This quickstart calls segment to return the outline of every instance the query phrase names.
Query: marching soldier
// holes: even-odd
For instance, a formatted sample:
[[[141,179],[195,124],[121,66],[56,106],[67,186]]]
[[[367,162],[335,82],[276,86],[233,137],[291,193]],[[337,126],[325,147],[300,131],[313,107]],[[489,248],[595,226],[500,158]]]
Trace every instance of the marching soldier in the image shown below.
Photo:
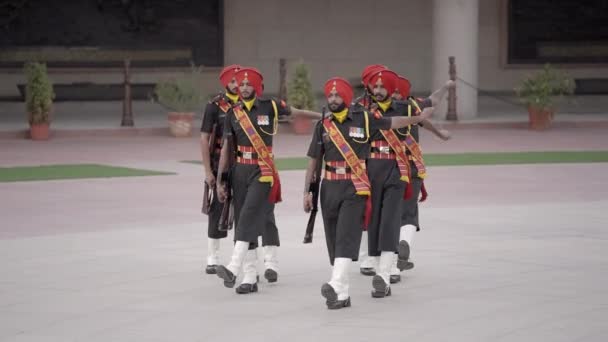
[[[321,292],[329,309],[339,309],[350,306],[348,271],[351,261],[357,260],[361,239],[362,227],[368,224],[372,208],[370,196],[371,184],[366,171],[365,161],[370,151],[370,138],[377,129],[394,129],[417,123],[430,115],[432,108],[427,109],[417,117],[394,117],[374,118],[360,107],[348,107],[354,94],[349,83],[341,78],[332,78],[325,83],[324,90],[331,115],[320,121],[315,128],[308,153],[310,159],[305,178],[304,211],[308,212],[313,208],[312,195],[308,191],[315,170],[320,159],[325,161],[325,174],[320,193],[321,197],[321,205],[326,241],[330,262],[333,267],[331,280],[322,286]],[[377,289],[386,293],[387,289]]]
[[[450,133],[446,130],[437,129],[430,121],[423,121],[416,125],[412,125],[407,128],[407,132],[403,142],[406,148],[408,157],[410,161],[411,178],[410,185],[411,196],[405,198],[402,204],[402,213],[399,240],[398,254],[391,271],[391,280],[398,282],[401,278],[399,272],[405,270],[413,268],[414,264],[409,260],[410,254],[411,246],[415,232],[420,230],[418,208],[418,201],[422,202],[427,199],[427,194],[424,184],[424,180],[426,176],[426,170],[421,149],[419,143],[419,131],[418,126],[425,128],[444,141],[448,141],[451,137]],[[441,100],[450,88],[455,86],[454,82],[450,80],[443,86],[426,99],[415,99],[409,95],[409,81],[401,76],[397,91],[393,96],[398,99],[408,99],[410,105],[414,107],[414,112],[419,112],[424,108],[430,106],[436,106]]]
[[[206,182],[213,195],[208,208],[208,250],[207,265],[205,270],[207,274],[216,274],[216,269],[219,262],[219,255],[220,239],[227,237],[227,230],[219,231],[219,223],[223,205],[219,202],[215,186],[222,143],[224,124],[226,113],[239,101],[238,86],[235,77],[236,72],[242,67],[238,65],[231,65],[224,68],[220,74],[220,81],[226,89],[225,93],[219,94],[210,101],[206,108],[201,129],[201,143],[202,159],[206,174]],[[267,223],[262,236],[262,241],[264,248],[265,279],[269,282],[276,282],[278,278],[278,263],[277,250],[280,243],[274,216],[274,214],[267,216]],[[213,142],[209,141],[210,137],[214,138]]]
[[[420,104],[413,98],[409,96],[411,84],[408,80],[389,71],[387,75],[391,75],[395,87],[386,91],[393,97],[378,101],[374,91],[375,85],[372,79],[377,79],[378,74],[388,70],[385,65],[370,65],[362,72],[362,81],[366,94],[356,101],[357,105],[371,107],[369,106],[379,107],[378,115],[386,115],[384,108],[390,109],[388,115],[410,115],[420,113],[421,109],[435,105],[439,102],[449,86],[451,81],[435,92],[428,98],[418,100]],[[368,255],[369,250],[373,249],[377,241],[377,233],[376,226],[372,223],[372,232],[368,231],[366,240],[362,245],[360,255],[361,260],[360,272],[365,275],[374,276],[380,261],[378,251]],[[424,120],[418,124],[424,127],[445,141],[450,138],[449,132],[445,130],[439,130],[428,120]],[[400,281],[400,271],[397,266],[397,256],[395,255],[390,272],[390,283],[396,283]],[[372,153],[372,159],[387,158],[392,159],[398,156],[392,153]],[[410,128],[394,131],[400,141],[405,142]],[[414,187],[408,187],[405,201],[410,201],[410,194],[417,195]],[[386,138],[382,136],[376,144],[387,145]],[[412,168],[401,162],[401,171]],[[400,178],[411,181],[410,177],[403,172]],[[408,261],[402,261],[402,269],[409,267]],[[406,250],[402,254],[402,259],[406,259]],[[384,179],[382,175],[378,175],[379,179]],[[384,146],[376,150],[388,148]],[[407,159],[411,152],[407,151]],[[385,87],[379,86],[380,91]],[[370,233],[372,238],[370,247]],[[393,147],[387,147],[392,151]],[[376,165],[377,161],[371,161]]]
[[[364,94],[355,101],[355,105],[358,105],[370,110],[371,105],[378,102],[374,101],[373,85],[370,81],[372,77],[382,71],[389,70],[386,66],[379,64],[374,64],[366,67],[362,72],[361,79],[364,89]],[[376,270],[381,260],[377,251],[370,255],[368,250],[370,245],[370,230],[364,232],[359,258],[361,259],[360,270],[361,274],[369,276],[376,276]],[[374,224],[371,240],[372,246],[377,242],[378,236],[377,224]],[[388,154],[384,155],[376,153],[371,155],[379,158],[393,156],[395,154]],[[407,176],[401,176],[402,181],[408,182]],[[394,81],[394,76],[392,82],[396,93],[397,87]],[[395,277],[390,277],[391,283],[395,283]],[[406,186],[399,182],[394,182],[394,184]],[[402,110],[404,106],[396,106]],[[388,102],[391,100],[387,98],[384,100]],[[390,114],[395,114],[394,109]],[[377,175],[381,178],[385,176]],[[374,214],[379,216],[379,212]],[[376,104],[375,107],[379,106]]]
[[[390,273],[399,240],[401,217],[402,199],[407,197],[406,184],[410,182],[410,176],[409,161],[405,150],[402,141],[407,133],[399,129],[393,130],[378,130],[370,137],[371,145],[371,153],[367,160],[368,174],[371,182],[372,198],[372,214],[371,223],[368,229],[368,256],[377,260],[377,267],[372,283],[374,290],[371,295],[376,298],[380,298],[390,295]],[[391,97],[397,88],[398,74],[386,69],[374,73],[368,78],[372,93],[373,103],[371,108],[374,118],[412,116],[407,103],[395,100]]]
[[[211,200],[206,211],[208,218],[208,247],[207,262],[205,270],[206,274],[216,274],[216,269],[219,262],[219,256],[220,240],[227,237],[227,231],[220,231],[218,226],[222,209],[222,205],[218,200],[215,186],[222,141],[223,127],[226,114],[238,100],[238,93],[237,84],[234,76],[240,65],[229,65],[222,70],[219,76],[219,80],[225,89],[225,92],[219,94],[212,99],[207,105],[205,109],[201,129],[201,137],[200,142],[202,157],[202,162],[205,172],[206,177],[205,181],[211,194],[204,194],[204,196],[210,196]],[[213,141],[209,140],[213,137]]]
[[[354,105],[362,106],[366,110],[368,110],[373,102],[372,96],[372,91],[369,85],[369,78],[376,72],[389,69],[384,65],[376,64],[365,67],[361,75],[361,81],[363,86],[364,92],[361,96],[354,101]],[[377,257],[370,257],[368,254],[368,239],[369,234],[368,231],[364,231],[363,234],[361,247],[359,255],[360,265],[360,271],[362,275],[373,276],[377,274],[375,270],[379,261]]]
[[[235,218],[235,243],[230,263],[226,266],[218,265],[217,275],[224,280],[224,286],[231,288],[235,285],[236,278],[242,269],[244,274],[243,281],[236,290],[237,293],[249,293],[258,291],[256,265],[258,236],[262,235],[265,244],[272,249],[265,253],[266,257],[274,261],[264,274],[270,282],[276,281],[277,274],[276,251],[279,244],[278,230],[274,224],[274,205],[281,201],[281,186],[278,171],[275,166],[272,150],[274,136],[277,132],[279,115],[302,115],[314,118],[320,118],[322,114],[288,107],[285,102],[263,97],[263,77],[257,69],[246,67],[238,70],[235,75],[238,86],[240,100],[226,116],[224,128],[224,139],[233,139],[237,156],[235,165],[231,171],[231,178]],[[222,177],[226,177],[229,151],[226,142],[222,147],[219,170]],[[224,180],[220,179],[218,194],[221,202],[228,196]],[[270,230],[267,223],[270,216],[273,223]]]

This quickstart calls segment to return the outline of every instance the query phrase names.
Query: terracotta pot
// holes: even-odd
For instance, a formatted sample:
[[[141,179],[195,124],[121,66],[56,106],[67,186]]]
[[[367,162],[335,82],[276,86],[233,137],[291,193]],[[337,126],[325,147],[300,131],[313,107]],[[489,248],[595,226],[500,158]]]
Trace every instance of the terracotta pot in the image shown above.
[[[34,124],[30,125],[30,138],[33,140],[47,140],[49,139],[50,125],[49,123],[44,123],[42,124]]]
[[[553,121],[554,111],[549,108],[539,108],[530,106],[528,107],[529,117],[529,128],[531,129],[540,131],[548,129],[551,125],[552,119]]]
[[[168,112],[169,129],[171,134],[176,137],[187,137],[191,136],[192,132],[193,121],[194,113],[188,112],[190,113],[174,112]]]
[[[304,134],[308,135],[311,133],[312,129],[312,123],[311,119],[303,117],[294,117],[291,123],[294,133],[304,135]]]

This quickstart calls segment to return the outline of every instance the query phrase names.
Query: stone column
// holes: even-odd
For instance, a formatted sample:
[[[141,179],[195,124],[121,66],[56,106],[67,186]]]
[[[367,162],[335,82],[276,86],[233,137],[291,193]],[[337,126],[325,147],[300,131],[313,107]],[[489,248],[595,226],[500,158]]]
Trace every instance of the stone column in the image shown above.
[[[433,72],[432,86],[434,90],[442,86],[449,78],[449,72],[448,56],[455,56],[456,63],[457,77],[477,86],[478,82],[478,68],[479,0],[433,0],[433,40],[432,44]],[[456,111],[459,119],[469,119],[477,116],[477,90],[470,87],[457,80],[456,84],[457,104]],[[447,111],[447,97],[442,102],[435,111],[435,118],[444,119]]]

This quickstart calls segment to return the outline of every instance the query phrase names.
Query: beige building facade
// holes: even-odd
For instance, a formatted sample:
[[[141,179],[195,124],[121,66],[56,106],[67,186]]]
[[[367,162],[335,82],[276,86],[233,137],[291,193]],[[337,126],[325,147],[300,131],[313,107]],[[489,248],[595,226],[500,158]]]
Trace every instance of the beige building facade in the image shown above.
[[[301,59],[310,67],[313,88],[320,91],[324,81],[331,76],[339,75],[356,82],[364,66],[373,63],[384,64],[409,78],[416,93],[425,93],[440,86],[448,77],[448,56],[455,55],[458,76],[467,82],[487,91],[511,91],[526,74],[539,69],[541,65],[511,65],[507,63],[507,0],[309,0],[305,1],[283,0],[224,0],[223,5],[224,27],[224,65],[236,63],[258,67],[264,75],[267,92],[276,94],[279,83],[279,58],[286,58],[289,69]],[[84,70],[57,69],[50,72],[54,82],[83,82],[120,83],[122,71],[113,69]],[[477,90],[461,84],[458,89],[459,113],[462,118],[477,116]],[[580,64],[564,66],[573,78],[608,78],[608,65],[589,65]],[[18,96],[16,84],[24,82],[21,70],[0,70],[0,96]],[[133,82],[154,82],[181,70],[144,68],[134,71]],[[205,92],[218,91],[217,74],[219,67],[205,68]]]

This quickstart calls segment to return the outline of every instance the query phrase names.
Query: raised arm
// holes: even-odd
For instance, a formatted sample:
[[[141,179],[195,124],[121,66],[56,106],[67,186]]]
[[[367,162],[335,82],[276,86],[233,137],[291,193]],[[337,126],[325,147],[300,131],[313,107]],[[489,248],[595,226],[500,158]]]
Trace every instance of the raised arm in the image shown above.
[[[420,115],[408,117],[404,116],[394,117],[390,117],[391,121],[390,128],[393,129],[403,128],[404,127],[417,124],[429,118],[432,114],[434,110],[434,107],[428,107],[423,109]]]
[[[312,119],[320,120],[322,118],[322,114],[318,112],[311,111],[298,109],[294,107],[290,107],[291,114],[293,117],[300,116]]]
[[[443,129],[439,129],[434,126],[430,120],[422,120],[420,124],[421,126],[432,133],[439,138],[445,141],[451,139],[451,133],[447,130]]]
[[[437,106],[446,94],[449,88],[451,88],[455,87],[455,82],[451,80],[448,80],[442,87],[438,89],[429,96],[429,98],[432,102],[432,106]]]

